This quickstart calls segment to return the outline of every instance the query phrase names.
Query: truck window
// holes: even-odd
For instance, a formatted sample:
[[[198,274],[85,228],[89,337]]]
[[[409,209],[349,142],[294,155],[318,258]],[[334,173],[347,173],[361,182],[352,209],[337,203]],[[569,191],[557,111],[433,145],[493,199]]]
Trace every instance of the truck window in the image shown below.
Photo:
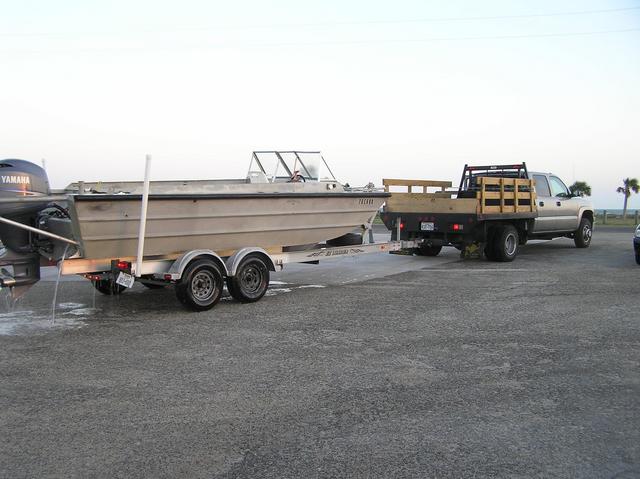
[[[535,189],[536,187],[536,192],[538,196],[546,197],[550,197],[551,195],[548,182],[544,175],[533,175],[533,178],[536,182]]]
[[[551,192],[553,196],[568,196],[569,193],[567,188],[562,181],[558,178],[554,176],[550,176]]]

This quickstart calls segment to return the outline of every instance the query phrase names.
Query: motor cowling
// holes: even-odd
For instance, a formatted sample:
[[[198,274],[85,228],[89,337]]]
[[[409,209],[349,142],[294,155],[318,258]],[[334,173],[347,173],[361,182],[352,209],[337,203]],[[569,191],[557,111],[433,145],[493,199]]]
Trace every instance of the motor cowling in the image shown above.
[[[5,200],[0,202],[0,215],[10,215],[23,212],[36,211],[42,208],[43,204],[36,201],[22,202],[18,200],[17,202],[6,201],[6,199],[17,199],[21,198],[47,196],[50,195],[50,190],[48,178],[44,169],[33,163],[24,160],[14,159],[0,160],[0,199]]]
[[[50,189],[47,175],[44,169],[33,163],[24,160],[14,159],[0,160],[0,216],[31,226],[35,226],[35,219],[39,211],[45,208],[49,202]],[[19,253],[26,253],[31,249],[29,232],[7,224],[0,224],[0,239],[6,248]]]

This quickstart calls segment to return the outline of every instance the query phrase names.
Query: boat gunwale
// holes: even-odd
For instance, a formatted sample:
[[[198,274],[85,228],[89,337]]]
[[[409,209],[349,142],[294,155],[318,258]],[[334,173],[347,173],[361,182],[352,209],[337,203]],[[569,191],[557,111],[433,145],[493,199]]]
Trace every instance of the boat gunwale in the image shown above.
[[[276,198],[382,198],[388,198],[392,194],[385,192],[302,192],[281,193],[273,192],[271,193],[213,193],[191,194],[161,194],[155,193],[149,195],[149,200],[187,200],[210,199],[253,199]],[[73,194],[70,196],[76,201],[115,201],[138,200],[143,199],[141,194]]]

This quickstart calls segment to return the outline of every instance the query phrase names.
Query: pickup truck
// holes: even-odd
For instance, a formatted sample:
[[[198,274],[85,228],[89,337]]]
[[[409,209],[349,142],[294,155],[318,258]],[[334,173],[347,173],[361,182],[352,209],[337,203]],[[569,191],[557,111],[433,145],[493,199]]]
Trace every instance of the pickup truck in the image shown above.
[[[381,213],[382,221],[392,232],[392,239],[412,240],[423,239],[422,246],[414,252],[419,255],[436,256],[444,246],[453,246],[461,250],[463,255],[482,254],[489,260],[506,262],[515,260],[519,247],[531,239],[551,239],[557,237],[571,237],[578,248],[586,248],[591,244],[594,216],[594,208],[588,200],[572,194],[559,177],[550,173],[529,172],[525,163],[513,165],[465,166],[458,189],[452,190],[452,182],[445,181],[383,179],[385,190],[392,193]],[[409,191],[395,192],[391,190],[398,187],[407,187]],[[416,193],[413,188],[423,189]]]

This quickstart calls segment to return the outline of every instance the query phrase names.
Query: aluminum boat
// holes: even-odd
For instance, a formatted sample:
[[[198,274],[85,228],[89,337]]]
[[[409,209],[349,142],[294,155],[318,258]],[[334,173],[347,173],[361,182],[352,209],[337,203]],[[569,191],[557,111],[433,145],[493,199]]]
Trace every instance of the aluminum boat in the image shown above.
[[[213,250],[222,256],[244,247],[259,247],[271,251],[318,243],[340,237],[370,223],[389,194],[371,189],[354,189],[338,183],[320,152],[280,151],[253,152],[248,174],[240,180],[155,181],[150,183],[146,213],[144,244],[144,257],[174,255],[197,249]],[[38,255],[57,262],[62,256],[94,260],[130,258],[137,256],[144,182],[77,182],[54,194],[50,191],[44,169],[22,160],[1,160],[0,173],[7,173],[0,180],[0,237],[10,255],[3,262],[18,268],[11,281],[28,283],[33,269]],[[22,267],[17,259],[24,259]]]

